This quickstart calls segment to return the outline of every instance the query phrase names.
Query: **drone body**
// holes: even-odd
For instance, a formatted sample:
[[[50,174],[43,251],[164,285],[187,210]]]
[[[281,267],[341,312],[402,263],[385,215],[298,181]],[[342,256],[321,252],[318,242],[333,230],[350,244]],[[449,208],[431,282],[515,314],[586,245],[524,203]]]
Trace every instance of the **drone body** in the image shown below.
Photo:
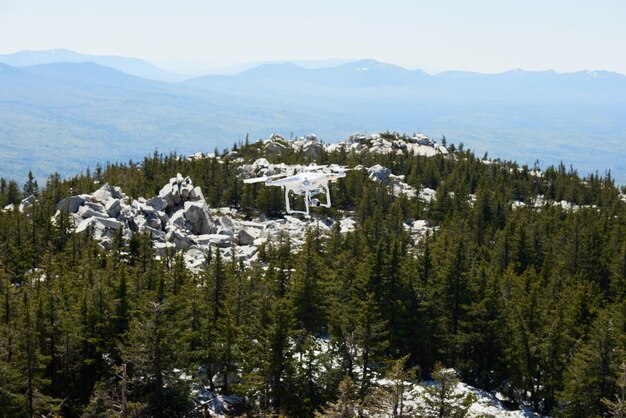
[[[328,166],[318,166],[313,164],[308,166],[294,166],[290,167],[296,174],[291,175],[283,174],[247,179],[243,182],[249,184],[254,183],[263,182],[268,186],[278,186],[283,187],[285,194],[285,204],[287,213],[291,214],[296,213],[303,214],[308,216],[310,207],[331,207],[331,203],[330,192],[328,184],[346,176],[346,168],[334,165]],[[289,194],[292,193],[303,198],[305,205],[305,211],[291,210]],[[315,197],[322,192],[326,194],[325,204]]]

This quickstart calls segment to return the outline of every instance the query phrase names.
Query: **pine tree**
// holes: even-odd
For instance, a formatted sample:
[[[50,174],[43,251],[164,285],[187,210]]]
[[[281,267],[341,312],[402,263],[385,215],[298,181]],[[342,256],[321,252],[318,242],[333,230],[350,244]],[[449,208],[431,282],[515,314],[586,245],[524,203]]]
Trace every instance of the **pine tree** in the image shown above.
[[[603,398],[602,401],[607,408],[612,416],[616,418],[626,418],[626,363],[622,363],[620,366],[620,373],[617,382],[617,389],[618,389],[614,402],[606,398]]]
[[[454,370],[445,368],[439,363],[437,363],[431,375],[435,381],[432,385],[423,385],[423,393],[417,403],[418,416],[422,416],[436,418],[462,418],[467,416],[469,407],[475,400],[472,394],[455,393],[459,380]]]
[[[350,377],[346,375],[339,384],[337,401],[329,402],[321,412],[316,412],[315,416],[318,418],[328,417],[329,418],[355,418],[363,415],[363,410],[358,393],[358,388]]]
[[[566,369],[564,379],[564,388],[559,397],[564,406],[561,412],[563,417],[581,417],[601,416],[607,412],[607,406],[601,402],[603,398],[607,399],[612,397],[615,392],[615,384],[614,379],[617,374],[617,363],[619,356],[615,335],[616,331],[614,320],[610,312],[604,311],[594,323],[589,341],[580,346]]]
[[[387,416],[393,418],[403,418],[414,417],[416,412],[414,407],[406,401],[410,395],[411,383],[416,377],[417,370],[414,368],[404,369],[408,359],[408,355],[393,361],[390,368],[385,374],[385,381],[378,386],[367,399],[365,409],[374,416]]]

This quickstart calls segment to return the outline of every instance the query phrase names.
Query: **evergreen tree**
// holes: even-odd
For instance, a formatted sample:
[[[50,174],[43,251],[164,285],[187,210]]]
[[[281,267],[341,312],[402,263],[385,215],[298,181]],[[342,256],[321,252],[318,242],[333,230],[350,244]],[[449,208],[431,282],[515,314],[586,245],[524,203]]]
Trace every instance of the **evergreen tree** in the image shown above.
[[[459,380],[454,370],[445,368],[439,363],[437,363],[431,375],[435,381],[432,385],[424,385],[422,397],[418,403],[417,411],[419,416],[442,418],[462,418],[467,416],[469,407],[474,401],[473,395],[469,394],[464,395],[460,393],[454,393]]]

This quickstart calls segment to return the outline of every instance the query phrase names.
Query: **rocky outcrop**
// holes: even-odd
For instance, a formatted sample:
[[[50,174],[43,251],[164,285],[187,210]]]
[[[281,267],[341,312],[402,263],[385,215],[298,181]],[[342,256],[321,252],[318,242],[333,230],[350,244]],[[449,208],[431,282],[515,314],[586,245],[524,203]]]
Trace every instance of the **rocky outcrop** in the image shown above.
[[[278,219],[258,218],[246,222],[234,208],[209,208],[200,187],[195,187],[191,178],[178,174],[165,183],[156,196],[145,198],[128,196],[118,187],[105,184],[93,193],[67,197],[57,204],[57,216],[66,214],[75,226],[76,233],[90,233],[105,250],[111,249],[116,235],[128,240],[134,233],[147,234],[151,237],[156,256],[160,257],[174,250],[184,252],[184,260],[189,268],[198,270],[205,262],[209,247],[223,248],[222,254],[225,259],[236,259],[248,264],[258,259],[258,250],[260,245],[274,245],[288,239],[293,252],[303,245],[307,228],[314,227],[322,232],[329,231],[337,221],[343,234],[355,229],[356,222],[348,214],[341,219],[329,219],[318,216],[307,219],[289,216]],[[287,152],[297,152],[314,161],[322,153],[340,150],[361,153],[410,153],[429,156],[445,153],[435,142],[424,136],[404,137],[400,136],[355,134],[344,142],[326,145],[313,134],[291,141],[275,134],[262,144],[264,153],[255,162],[246,162],[234,152],[225,157],[210,156],[235,165],[239,178],[246,178],[283,173],[287,175],[295,174],[298,170],[292,166],[271,163],[275,156]],[[387,186],[393,194],[430,200],[435,192],[429,189],[418,190],[405,183],[403,176],[395,175],[386,167],[376,165],[368,168],[360,166],[353,169],[366,169],[370,178]],[[407,221],[405,228],[416,242],[431,228],[419,221]],[[20,208],[33,204],[33,199],[21,203]]]
[[[132,199],[124,194],[120,188],[106,184],[93,193],[67,197],[56,204],[58,217],[65,211],[69,215],[76,228],[76,233],[91,233],[104,249],[109,249],[115,235],[121,228],[125,236],[129,237],[134,233],[149,233],[156,242],[168,242],[178,249],[190,248],[196,244],[197,237],[215,233],[217,229],[200,188],[194,187],[190,178],[178,174],[163,187],[158,195],[147,200],[143,198]],[[225,240],[221,237],[212,241],[221,244]]]

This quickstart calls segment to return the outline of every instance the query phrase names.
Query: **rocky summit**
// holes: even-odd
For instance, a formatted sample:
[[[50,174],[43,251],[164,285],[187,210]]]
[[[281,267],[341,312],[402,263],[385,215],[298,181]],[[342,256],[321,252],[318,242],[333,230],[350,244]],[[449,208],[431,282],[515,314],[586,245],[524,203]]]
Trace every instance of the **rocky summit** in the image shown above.
[[[194,186],[192,179],[179,173],[163,186],[157,195],[149,198],[128,196],[120,187],[105,184],[91,194],[80,194],[67,197],[57,203],[54,218],[67,215],[78,234],[90,233],[104,251],[110,250],[117,233],[125,240],[137,233],[150,235],[158,258],[170,251],[183,251],[187,267],[195,271],[203,265],[210,246],[229,249],[223,253],[226,259],[235,258],[249,264],[257,260],[258,247],[266,242],[289,238],[294,249],[301,248],[307,229],[313,228],[327,233],[337,222],[342,233],[352,232],[356,223],[352,213],[346,212],[339,218],[330,218],[318,213],[309,219],[292,216],[273,218],[262,216],[248,220],[235,208],[209,208],[200,187]],[[326,145],[313,134],[294,140],[287,140],[278,134],[260,142],[265,156],[247,164],[243,159],[235,159],[240,179],[278,173],[288,168],[285,163],[273,164],[266,159],[290,150],[303,153],[313,159],[321,152],[331,152],[343,147],[350,152],[387,154],[401,152],[424,156],[447,155],[447,150],[432,140],[419,134],[409,138],[397,136],[394,140],[385,139],[378,134],[372,135],[352,134],[347,141]],[[418,190],[405,183],[403,176],[396,176],[387,168],[378,164],[367,168],[360,166],[354,168],[366,170],[371,181],[381,182],[389,188],[389,193],[396,195],[403,194],[409,198],[418,198],[428,203],[434,194],[433,190],[426,188]],[[407,219],[404,225],[415,244],[430,228],[425,220]],[[216,158],[214,154],[197,153],[186,159]],[[19,206],[20,212],[29,207],[34,198],[29,196]]]

